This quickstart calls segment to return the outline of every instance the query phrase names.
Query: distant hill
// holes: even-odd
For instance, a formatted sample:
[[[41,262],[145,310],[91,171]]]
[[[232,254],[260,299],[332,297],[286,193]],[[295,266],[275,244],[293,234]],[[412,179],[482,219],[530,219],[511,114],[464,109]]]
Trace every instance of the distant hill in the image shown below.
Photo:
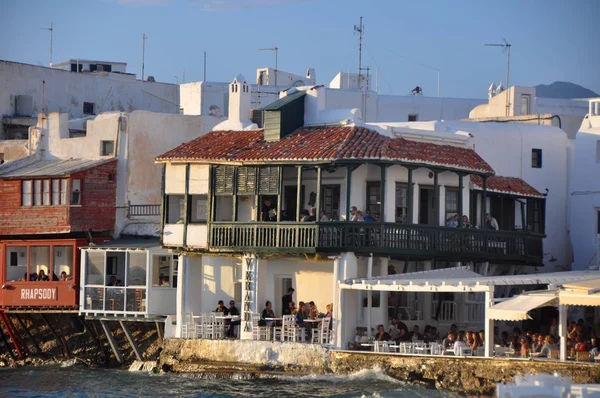
[[[552,98],[561,98],[565,99],[599,97],[598,94],[577,84],[566,82],[558,81],[548,85],[543,85],[543,84],[535,86],[537,97]]]

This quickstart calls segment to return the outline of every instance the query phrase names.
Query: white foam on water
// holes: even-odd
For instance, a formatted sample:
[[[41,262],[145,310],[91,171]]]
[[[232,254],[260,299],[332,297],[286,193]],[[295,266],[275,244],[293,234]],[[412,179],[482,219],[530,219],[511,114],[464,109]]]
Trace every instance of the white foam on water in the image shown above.
[[[282,376],[278,375],[272,377],[288,381],[300,382],[309,381],[320,381],[336,383],[344,382],[361,381],[369,380],[380,381],[399,384],[405,384],[404,382],[396,379],[386,374],[385,371],[380,368],[376,367],[377,368],[365,369],[346,375],[330,375],[314,374],[302,376],[291,376],[286,375]]]

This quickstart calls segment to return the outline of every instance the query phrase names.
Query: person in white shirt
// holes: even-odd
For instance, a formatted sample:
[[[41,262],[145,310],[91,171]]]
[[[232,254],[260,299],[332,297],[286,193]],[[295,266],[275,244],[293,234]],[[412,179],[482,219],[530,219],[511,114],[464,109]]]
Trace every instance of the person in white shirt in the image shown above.
[[[459,356],[461,354],[461,350],[465,348],[470,348],[464,340],[465,336],[463,332],[459,332],[458,335],[456,342],[454,344],[453,348],[454,354],[455,356]]]

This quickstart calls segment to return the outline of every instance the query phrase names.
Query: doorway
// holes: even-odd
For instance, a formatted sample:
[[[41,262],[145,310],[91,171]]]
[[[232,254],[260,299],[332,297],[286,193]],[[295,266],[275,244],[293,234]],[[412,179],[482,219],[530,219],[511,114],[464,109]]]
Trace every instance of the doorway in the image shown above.
[[[293,279],[291,275],[281,275],[275,277],[275,297],[272,301],[273,307],[273,311],[277,314],[281,315],[283,312],[283,308],[281,308],[282,304],[282,298],[284,294],[286,294],[289,288],[293,287]]]
[[[436,224],[434,218],[434,192],[433,188],[420,188],[419,193],[419,224],[434,225]]]
[[[325,213],[328,218],[334,221],[338,221],[340,216],[340,184],[334,185],[322,185],[322,199],[321,208]]]
[[[296,221],[297,197],[297,185],[292,185],[288,186],[284,186],[284,196],[283,201],[285,213],[282,212],[282,221],[285,217],[285,222],[286,221]],[[306,186],[302,185],[300,198],[303,205],[305,202],[305,187]],[[304,209],[302,205],[301,210]],[[283,216],[285,214],[284,218]]]

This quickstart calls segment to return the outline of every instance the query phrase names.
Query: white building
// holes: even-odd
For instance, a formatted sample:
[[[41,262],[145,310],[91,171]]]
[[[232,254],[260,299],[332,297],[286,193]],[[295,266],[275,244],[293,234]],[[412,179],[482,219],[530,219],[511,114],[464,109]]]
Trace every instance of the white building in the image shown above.
[[[591,266],[596,266],[600,264],[600,136],[600,98],[589,102],[589,114],[583,121],[575,139],[574,150],[574,165],[570,192],[571,209],[570,213],[571,235],[574,255],[573,270],[584,270]]]
[[[248,337],[249,313],[259,313],[267,299],[273,303],[276,313],[281,314],[280,298],[291,285],[296,289],[295,301],[314,301],[322,312],[326,303],[333,303],[338,282],[351,278],[362,278],[444,267],[456,262],[470,263],[486,274],[502,274],[515,265],[543,265],[543,212],[530,213],[537,230],[514,231],[513,226],[500,231],[487,231],[483,229],[485,208],[479,204],[488,192],[474,182],[488,181],[495,195],[505,196],[513,202],[504,211],[515,216],[517,201],[523,199],[518,211],[544,207],[545,197],[520,178],[512,178],[513,186],[498,186],[491,166],[473,150],[470,137],[449,132],[423,132],[418,136],[396,136],[396,128],[363,124],[358,109],[329,109],[326,99],[331,90],[320,87],[287,90],[285,96],[263,109],[264,128],[232,131],[219,129],[157,157],[165,169],[164,216],[161,238],[163,245],[181,252],[178,288],[177,320],[180,332],[186,314],[211,311],[219,300],[234,299],[243,310],[242,335]],[[347,329],[387,322],[390,313],[400,313],[412,322],[424,324],[437,314],[442,325],[458,322],[471,325],[483,319],[483,303],[479,297],[459,298],[460,304],[447,296],[427,297],[383,293],[379,295],[356,294],[344,302]],[[237,78],[230,84],[230,118],[226,124],[245,126],[243,110],[251,97]],[[380,217],[378,221],[357,224],[349,222],[351,204]],[[446,219],[461,214],[473,214],[471,223],[481,227],[469,229],[446,227]],[[301,209],[323,210],[330,222],[301,222]],[[272,222],[264,221],[268,202],[277,210]]]
[[[72,66],[76,60],[70,60],[63,63],[56,64],[57,68],[51,68],[8,61],[0,61],[0,114],[2,121],[0,128],[0,140],[27,139],[28,127],[33,126],[37,123],[37,115],[43,111],[67,113],[69,120],[110,111],[130,112],[141,110],[174,114],[179,113],[179,85],[136,80],[136,75],[126,73],[126,64],[95,61],[80,61],[81,73],[72,72]],[[86,70],[94,69],[95,64],[95,71],[82,73]]]

